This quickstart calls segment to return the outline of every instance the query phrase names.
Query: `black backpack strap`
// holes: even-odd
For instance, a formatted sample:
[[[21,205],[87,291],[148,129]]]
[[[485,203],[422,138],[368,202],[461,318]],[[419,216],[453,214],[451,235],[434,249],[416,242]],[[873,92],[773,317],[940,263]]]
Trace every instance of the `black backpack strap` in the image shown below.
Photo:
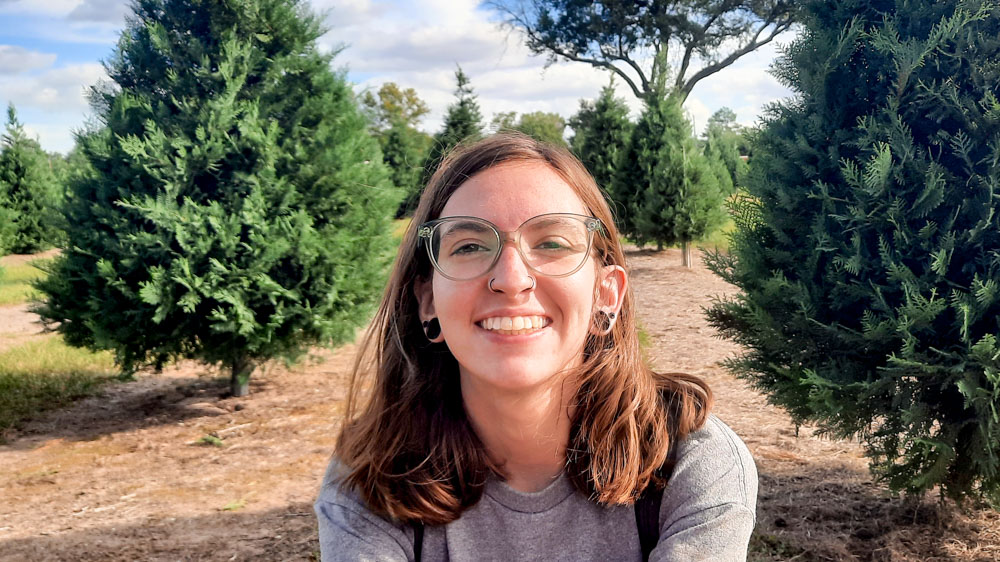
[[[416,522],[413,524],[414,530],[414,558],[415,562],[420,562],[422,554],[422,546],[425,528],[423,522]]]
[[[650,483],[634,504],[634,508],[637,527],[639,534],[643,562],[647,562],[652,551],[658,543],[660,530],[659,525],[659,516],[664,490]],[[677,460],[677,456],[679,447],[675,444],[669,449],[666,463],[656,472],[665,480],[669,480]]]
[[[651,552],[658,542],[659,538],[659,514],[662,501],[663,489],[650,484],[634,504],[636,522],[639,536],[643,562],[648,561]]]

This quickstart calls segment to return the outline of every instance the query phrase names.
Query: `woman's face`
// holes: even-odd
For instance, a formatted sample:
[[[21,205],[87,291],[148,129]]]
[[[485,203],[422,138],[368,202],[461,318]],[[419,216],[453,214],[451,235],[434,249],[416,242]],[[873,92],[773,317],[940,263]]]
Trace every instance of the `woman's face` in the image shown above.
[[[618,311],[619,293],[624,291],[624,270],[616,266],[596,268],[593,257],[587,257],[583,267],[567,277],[549,277],[536,273],[525,264],[513,243],[506,241],[495,265],[487,274],[470,280],[457,281],[446,278],[435,270],[431,282],[418,284],[417,292],[422,320],[438,317],[444,340],[460,365],[463,386],[516,390],[556,381],[558,373],[581,364],[585,340],[593,325],[596,289],[601,308]],[[529,161],[504,163],[475,174],[457,189],[445,205],[440,217],[471,216],[486,219],[502,231],[512,232],[530,218],[549,213],[590,214],[572,188],[545,163]],[[510,328],[518,325],[530,326],[515,334]]]

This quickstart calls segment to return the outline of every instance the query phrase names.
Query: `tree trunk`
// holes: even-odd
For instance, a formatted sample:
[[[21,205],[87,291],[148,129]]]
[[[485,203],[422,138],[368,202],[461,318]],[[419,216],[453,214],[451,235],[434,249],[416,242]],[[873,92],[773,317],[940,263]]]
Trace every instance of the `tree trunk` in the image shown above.
[[[682,252],[683,266],[687,268],[692,268],[692,261],[691,250],[689,242],[683,240],[682,245]]]
[[[238,356],[233,361],[231,365],[231,381],[230,379],[231,395],[234,397],[242,397],[249,394],[249,381],[252,373],[255,367],[252,361],[248,358],[244,356]]]
[[[661,241],[657,241],[657,252],[659,252],[663,250],[663,242]]]

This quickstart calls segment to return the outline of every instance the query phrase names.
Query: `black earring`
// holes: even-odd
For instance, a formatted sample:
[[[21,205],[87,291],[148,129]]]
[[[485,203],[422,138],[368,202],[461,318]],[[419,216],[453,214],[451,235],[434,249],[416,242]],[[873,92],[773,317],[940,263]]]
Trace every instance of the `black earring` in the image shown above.
[[[428,340],[432,341],[439,337],[441,332],[440,323],[436,317],[422,323],[423,329]]]

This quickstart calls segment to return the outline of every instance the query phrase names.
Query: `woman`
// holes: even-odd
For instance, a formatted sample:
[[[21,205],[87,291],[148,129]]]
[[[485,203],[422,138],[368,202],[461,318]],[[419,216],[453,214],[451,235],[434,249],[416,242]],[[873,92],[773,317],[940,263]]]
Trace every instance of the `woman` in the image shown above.
[[[384,298],[356,363],[344,426],[316,506],[323,560],[660,560],[744,560],[755,517],[757,478],[754,463],[742,441],[709,412],[713,396],[705,384],[691,375],[653,373],[642,360],[623,251],[607,203],[586,169],[567,152],[516,134],[499,134],[458,150],[446,158],[428,184],[402,243]],[[371,385],[359,379],[370,371]]]

